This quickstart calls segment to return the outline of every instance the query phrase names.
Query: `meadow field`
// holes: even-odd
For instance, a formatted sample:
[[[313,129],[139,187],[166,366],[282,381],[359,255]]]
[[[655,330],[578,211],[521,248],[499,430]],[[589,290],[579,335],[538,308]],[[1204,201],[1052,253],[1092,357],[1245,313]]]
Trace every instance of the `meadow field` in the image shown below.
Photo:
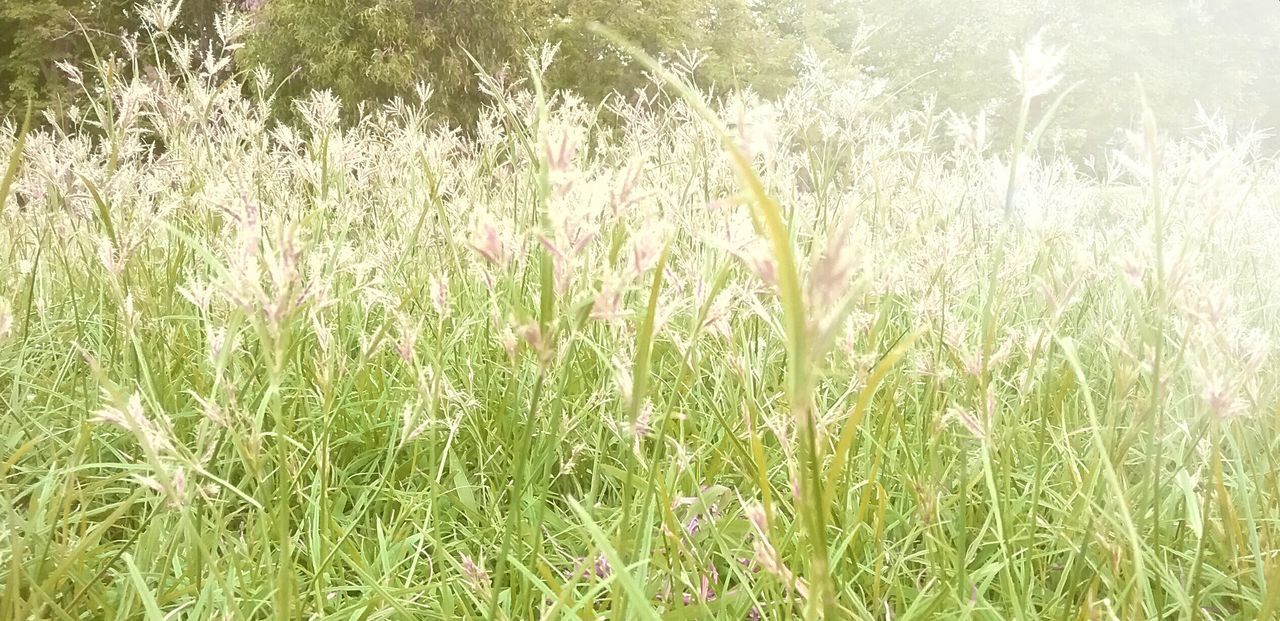
[[[273,120],[271,75],[227,73],[229,56],[118,57],[62,70],[87,101],[64,119],[14,116],[0,123],[0,594],[0,619],[1271,619],[1280,613],[1280,378],[1271,345],[1280,335],[1280,203],[1280,169],[1257,133],[1238,133],[1209,117],[1194,138],[1169,139],[1151,113],[1129,131],[1129,145],[1091,163],[1054,155],[1051,103],[1061,92],[1052,51],[1032,45],[1014,63],[1022,94],[1014,143],[991,143],[984,118],[921,105],[907,111],[883,104],[891,83],[833,80],[809,57],[796,86],[778,100],[689,85],[694,55],[651,66],[653,87],[596,106],[540,86],[554,50],[483,84],[489,104],[474,127],[436,123],[428,85],[411,98],[356,109],[321,91],[293,103],[296,121]]]

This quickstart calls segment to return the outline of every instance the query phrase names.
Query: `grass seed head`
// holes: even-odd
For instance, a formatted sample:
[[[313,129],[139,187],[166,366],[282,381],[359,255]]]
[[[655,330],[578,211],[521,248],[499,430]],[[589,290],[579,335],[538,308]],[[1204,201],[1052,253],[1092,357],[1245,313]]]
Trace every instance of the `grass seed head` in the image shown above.
[[[1046,45],[1043,40],[1042,35],[1038,33],[1027,41],[1021,54],[1010,53],[1010,61],[1014,78],[1022,85],[1023,95],[1026,99],[1030,100],[1050,92],[1063,78],[1059,70],[1064,58],[1064,50]]]
[[[491,215],[480,215],[474,225],[470,245],[486,262],[495,267],[504,267],[510,257],[510,242],[505,233]]]
[[[482,565],[478,564],[468,555],[462,554],[460,558],[463,574],[470,585],[475,591],[482,593],[487,593],[490,588],[490,578],[487,572]]]
[[[0,344],[12,334],[14,322],[14,317],[8,301],[0,297]]]

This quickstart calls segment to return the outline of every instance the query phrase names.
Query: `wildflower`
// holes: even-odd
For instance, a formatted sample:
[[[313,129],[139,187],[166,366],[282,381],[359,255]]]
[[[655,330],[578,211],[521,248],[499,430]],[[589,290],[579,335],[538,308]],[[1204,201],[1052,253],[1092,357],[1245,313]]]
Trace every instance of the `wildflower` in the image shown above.
[[[520,338],[538,357],[539,361],[544,364],[550,361],[552,353],[551,344],[547,339],[540,325],[534,321],[530,321],[519,327],[517,331]]]
[[[738,253],[738,255],[752,272],[770,289],[776,290],[779,282],[776,262],[767,244],[762,239],[757,241]]]
[[[634,277],[639,277],[654,267],[658,261],[663,245],[663,233],[661,224],[644,226],[632,236],[627,252],[628,266],[628,273]]]
[[[326,89],[313,92],[307,99],[295,102],[295,107],[301,119],[314,131],[328,131],[339,124],[341,109],[341,103],[331,91]]]
[[[576,467],[578,458],[585,451],[586,446],[582,444],[575,444],[570,450],[568,456],[560,462],[560,474],[565,475],[572,473]]]
[[[1061,318],[1064,312],[1078,300],[1079,296],[1080,279],[1076,279],[1065,285],[1058,285],[1042,278],[1036,278],[1040,293],[1048,308],[1048,315],[1052,321],[1056,322]]]
[[[185,285],[178,288],[179,294],[186,300],[198,309],[203,314],[207,314],[212,304],[214,293],[214,288],[207,283],[199,280],[194,280]]]
[[[231,425],[229,418],[218,404],[210,399],[205,399],[193,391],[188,392],[201,408],[203,416],[216,426],[226,429],[230,429]]]
[[[539,241],[547,251],[551,259],[554,291],[559,295],[564,295],[568,288],[574,272],[575,257],[572,251],[565,252],[557,245],[545,236],[539,236]]]
[[[1245,402],[1235,396],[1232,388],[1228,383],[1219,378],[1213,378],[1206,381],[1201,391],[1201,396],[1211,413],[1221,419],[1227,419],[1235,417],[1245,412],[1247,407]]]
[[[267,265],[269,277],[277,291],[287,290],[299,277],[299,261],[301,253],[296,224],[288,224],[280,227],[275,240],[276,252],[269,256],[270,260]]]
[[[73,84],[79,86],[83,84],[83,75],[80,69],[68,61],[63,60],[55,61],[55,66],[66,75],[69,81]]]
[[[168,505],[172,508],[180,508],[186,504],[188,497],[186,469],[178,467],[168,474],[170,487],[166,488],[162,482],[154,477],[142,475],[134,475],[133,479],[138,483],[164,496]]]
[[[654,310],[653,327],[654,335],[663,334],[666,327],[670,320],[682,309],[683,299],[677,296],[667,296],[659,298],[657,306]],[[671,335],[673,340],[677,340],[679,336]]]
[[[1010,61],[1014,78],[1022,85],[1024,99],[1028,101],[1051,91],[1061,80],[1063,76],[1058,71],[1063,59],[1063,49],[1045,46],[1039,32],[1027,42],[1021,55],[1010,52]]]
[[[470,244],[473,249],[490,264],[496,267],[501,267],[506,264],[508,257],[508,242],[492,217],[482,217],[477,223],[474,228]]]
[[[217,367],[224,353],[237,347],[234,341],[228,343],[228,330],[224,327],[217,327],[210,325],[206,327],[206,340],[208,344],[209,352],[208,360],[212,366]]]
[[[700,514],[694,513],[686,523],[684,529],[687,535],[691,537],[697,534],[700,529]]]
[[[857,257],[853,250],[858,245],[850,242],[847,233],[852,220],[848,220],[828,234],[823,250],[811,268],[808,277],[808,295],[810,303],[817,309],[827,309],[838,303],[849,289],[850,280],[856,269]]]
[[[739,151],[749,159],[773,152],[777,141],[778,123],[777,112],[771,104],[765,103],[750,104],[740,98],[733,103],[734,135]]]
[[[157,0],[138,8],[138,15],[159,34],[167,34],[176,22],[180,11],[181,2],[174,0]]]
[[[804,580],[796,577],[792,571],[786,566],[780,555],[767,538],[757,537],[753,542],[753,562],[766,572],[773,575],[783,581],[789,588],[793,585],[796,590],[804,597],[808,597],[808,588]]]
[[[404,362],[408,364],[412,364],[417,342],[421,328],[421,323],[412,321],[408,316],[402,313],[397,314],[399,333],[399,338],[396,343],[395,348],[397,353]]]
[[[703,50],[696,48],[691,48],[686,45],[682,45],[680,50],[676,52],[676,56],[672,68],[690,78],[693,76],[696,71],[710,56]]]
[[[571,260],[578,258],[588,246],[600,233],[600,219],[604,204],[603,197],[604,191],[601,184],[595,182],[585,185],[581,191],[562,197],[554,197],[547,203],[547,215],[550,225],[550,234],[548,239],[543,239],[544,243],[555,247],[549,249],[563,255]]]
[[[131,433],[144,449],[152,466],[157,469],[156,477],[139,475],[134,478],[138,483],[159,492],[165,496],[169,505],[176,508],[184,505],[188,501],[186,471],[181,467],[172,467],[166,463],[179,457],[167,420],[161,416],[154,420],[146,415],[139,396],[135,393],[122,403],[117,403],[105,406],[91,418],[92,422],[113,425]]]
[[[540,72],[544,74],[548,71],[560,49],[560,42],[554,43],[543,43],[538,58],[538,65]],[[532,59],[532,54],[529,58]]]
[[[448,317],[450,313],[448,283],[447,279],[439,275],[431,277],[428,283],[428,287],[431,294],[431,303],[438,316],[442,318]]]
[[[614,322],[622,319],[622,303],[623,295],[620,289],[620,283],[615,279],[611,278],[606,280],[594,299],[590,315],[590,319],[608,322]]]
[[[638,198],[636,190],[643,170],[643,163],[639,161],[634,161],[623,171],[619,174],[615,183],[609,194],[609,204],[615,216],[623,213],[637,202]]]
[[[939,386],[954,377],[954,370],[943,360],[938,358],[931,352],[918,349],[912,352],[910,359],[915,373],[932,381],[935,386]]]
[[[516,360],[520,341],[512,327],[512,322],[501,320],[497,314],[492,314],[490,319],[494,329],[495,338],[499,345],[506,353],[509,360],[513,362]]]
[[[987,113],[984,109],[976,115],[972,122],[965,116],[953,112],[948,119],[946,128],[958,147],[976,155],[984,153],[988,145]]]
[[[486,570],[481,566],[477,565],[468,555],[462,554],[460,559],[464,576],[473,588],[477,591],[483,592],[488,590],[490,585],[490,580]]]
[[[110,424],[133,434],[140,443],[161,455],[176,455],[175,446],[167,427],[162,421],[149,418],[143,409],[140,396],[134,393],[124,403],[104,406],[91,418],[91,422]]]
[[[974,437],[984,442],[987,438],[987,431],[985,422],[981,420],[971,411],[957,407],[951,407],[943,414],[943,421],[957,422],[969,432]]]
[[[630,365],[620,357],[614,359],[614,381],[622,401],[628,408],[632,398],[632,391],[634,383]]]
[[[1159,135],[1154,114],[1149,107],[1145,106],[1142,114],[1143,134],[1143,144],[1145,153],[1150,161],[1154,166],[1158,167],[1160,163],[1162,154],[1160,147]]]
[[[565,127],[554,141],[548,138],[544,140],[544,155],[547,165],[554,196],[565,196],[572,188],[575,180],[571,173],[571,161],[578,147],[576,138],[569,129]]]
[[[767,524],[768,520],[764,506],[757,503],[753,503],[745,508],[745,514],[748,519],[755,528],[758,534],[763,536],[768,532]]]
[[[730,338],[732,329],[730,323],[731,311],[735,296],[735,292],[727,287],[725,290],[721,291],[711,303],[704,318],[702,327],[710,333],[725,339]]]
[[[118,256],[119,254],[113,247],[110,241],[104,238],[99,242],[99,259],[106,271],[113,276],[118,278],[123,274],[124,268],[124,263],[123,258]]]
[[[1117,263],[1126,282],[1135,289],[1142,290],[1145,286],[1145,279],[1146,275],[1150,269],[1147,257],[1142,254],[1132,253],[1128,253],[1123,255],[1117,259]]]
[[[426,82],[420,81],[415,83],[414,88],[414,92],[419,104],[425,105],[434,97],[435,89],[433,85]]]
[[[647,398],[637,413],[636,418],[631,427],[631,433],[638,446],[639,441],[649,435],[651,431],[650,423],[653,411],[653,404]]]
[[[591,575],[599,579],[603,579],[609,577],[612,573],[612,569],[606,558],[602,555],[597,555],[589,570]]]
[[[701,601],[707,602],[715,600],[717,596],[713,585],[719,582],[719,575],[714,563],[709,563],[707,573],[700,575],[700,588],[698,594]]]
[[[334,332],[318,313],[312,313],[309,318],[311,330],[321,353],[327,354],[333,349],[335,342]]]
[[[563,172],[569,169],[571,161],[577,150],[577,142],[571,132],[565,127],[554,141],[549,138],[544,141],[544,153],[548,166],[552,171]]]
[[[1207,326],[1220,326],[1232,308],[1232,299],[1230,294],[1223,286],[1216,286],[1208,289],[1193,299],[1190,312]]]
[[[1200,388],[1199,396],[1212,415],[1223,420],[1234,418],[1247,412],[1248,403],[1237,395],[1241,386],[1239,382],[1229,379],[1220,371],[1207,365],[1195,364],[1192,368],[1193,377]]]
[[[122,313],[125,325],[130,332],[136,329],[138,325],[140,315],[136,308],[132,292],[126,294],[122,308]]]
[[[402,424],[400,445],[404,446],[412,442],[422,434],[430,425],[431,421],[426,417],[421,415],[421,408],[413,403],[406,403],[401,415]]]

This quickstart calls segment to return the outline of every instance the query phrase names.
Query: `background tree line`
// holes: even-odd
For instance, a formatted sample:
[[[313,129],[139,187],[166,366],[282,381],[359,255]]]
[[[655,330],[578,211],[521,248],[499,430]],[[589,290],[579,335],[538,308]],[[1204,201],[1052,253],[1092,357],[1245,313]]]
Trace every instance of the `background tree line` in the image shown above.
[[[1007,53],[1041,28],[1050,43],[1068,44],[1065,63],[1066,83],[1081,83],[1058,114],[1059,144],[1075,154],[1096,151],[1139,110],[1135,76],[1139,76],[1163,124],[1175,130],[1193,126],[1198,103],[1243,124],[1280,125],[1280,5],[1254,0],[1072,0],[687,0],[183,0],[175,33],[196,39],[210,36],[215,16],[230,5],[252,13],[253,31],[238,57],[239,69],[265,67],[280,84],[280,102],[314,88],[328,88],[349,104],[407,94],[421,81],[432,85],[443,117],[464,123],[482,103],[472,59],[488,69],[523,75],[522,54],[548,40],[561,48],[547,78],[549,87],[573,89],[592,102],[644,85],[645,76],[619,52],[583,28],[591,20],[606,23],[651,52],[673,56],[683,50],[701,53],[696,78],[704,86],[749,86],[767,96],[790,86],[798,53],[807,46],[828,62],[835,80],[853,73],[886,77],[898,105],[916,107],[932,92],[940,105],[973,115],[984,108],[992,114],[992,131],[1008,130],[1007,101],[1015,96]],[[9,113],[29,100],[57,110],[77,97],[54,66],[58,60],[76,62],[120,48],[120,34],[138,30],[138,0],[8,0],[0,4],[0,113]]]

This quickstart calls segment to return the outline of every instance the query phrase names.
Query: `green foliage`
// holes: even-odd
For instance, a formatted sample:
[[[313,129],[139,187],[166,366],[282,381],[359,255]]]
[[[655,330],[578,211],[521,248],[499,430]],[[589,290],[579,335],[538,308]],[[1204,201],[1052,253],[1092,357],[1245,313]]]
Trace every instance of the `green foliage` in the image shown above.
[[[256,33],[241,59],[244,64],[264,66],[285,83],[282,101],[314,89],[328,88],[348,103],[408,95],[419,82],[432,84],[445,112],[457,120],[471,118],[480,103],[474,58],[484,70],[504,75],[511,68],[522,69],[524,54],[545,42],[558,47],[558,59],[547,76],[548,88],[573,90],[594,103],[616,92],[627,93],[647,83],[642,72],[607,41],[587,31],[591,22],[606,23],[648,52],[669,57],[685,51],[702,58],[697,74],[701,82],[726,86],[751,85],[767,93],[778,93],[793,80],[792,62],[800,46],[812,44],[836,51],[839,37],[830,6],[788,10],[787,3],[773,1],[749,5],[736,0],[671,0],[649,1],[558,0],[543,2],[488,0],[463,4],[428,0],[394,0],[372,3],[349,0],[274,0],[258,11]],[[797,15],[804,17],[798,26],[790,23]]]
[[[86,71],[92,113],[28,133],[0,123],[0,153],[10,156],[0,229],[0,619],[1016,619],[1270,619],[1280,603],[1280,488],[1280,359],[1266,346],[1280,338],[1276,203],[1280,166],[1243,141],[1170,142],[1128,153],[1135,170],[1121,181],[1083,178],[1066,162],[1023,157],[1015,228],[999,215],[1003,181],[988,174],[990,159],[972,150],[936,151],[925,115],[892,109],[859,85],[807,70],[779,107],[749,96],[716,103],[656,63],[648,65],[686,100],[643,110],[586,143],[598,119],[572,98],[546,99],[537,75],[489,103],[506,120],[473,139],[417,122],[432,110],[409,101],[340,124],[331,96],[297,101],[305,124],[272,124],[261,101],[228,84],[217,58],[151,88]],[[146,135],[164,136],[166,152],[138,147]],[[806,141],[811,125],[828,127],[820,145]],[[1023,102],[1046,90],[1026,80]]]
[[[796,81],[796,59],[806,46],[825,59],[838,62],[849,53],[860,24],[844,0],[763,0],[747,3],[736,0],[707,0],[700,2],[620,3],[578,0],[570,2],[572,13],[552,38],[566,43],[565,62],[559,68],[553,67],[553,77],[562,76],[558,83],[588,95],[588,99],[599,99],[611,85],[625,92],[644,83],[644,76],[607,42],[578,28],[584,20],[602,23],[652,55],[682,60],[679,56],[699,55],[703,57],[693,73],[698,83],[723,89],[749,87],[769,96],[780,94]],[[602,83],[584,80],[583,76],[606,76]],[[577,67],[589,67],[590,71],[579,71]]]
[[[1138,115],[1137,80],[1143,82],[1157,117],[1177,131],[1197,124],[1197,105],[1225,114],[1242,125],[1256,120],[1264,127],[1280,126],[1280,80],[1273,75],[1280,48],[1280,7],[1242,0],[1207,3],[1083,0],[1067,4],[1009,0],[475,0],[157,0],[180,5],[180,18],[170,34],[202,41],[210,39],[215,16],[228,8],[253,12],[255,27],[237,60],[240,70],[267,69],[280,88],[276,112],[291,112],[290,100],[315,89],[331,89],[353,114],[358,103],[411,95],[420,82],[434,86],[436,114],[466,124],[483,103],[476,71],[519,75],[527,52],[549,42],[560,47],[546,78],[549,90],[570,89],[595,104],[616,93],[624,97],[647,84],[643,73],[611,44],[586,30],[590,22],[602,22],[655,57],[697,65],[692,80],[718,92],[745,85],[771,97],[794,84],[798,55],[810,48],[832,69],[832,79],[846,79],[852,69],[886,77],[899,88],[897,107],[912,107],[936,92],[941,107],[972,114],[983,108],[994,114],[992,129],[998,139],[1009,140],[1017,115],[1000,116],[1016,93],[1007,54],[1040,29],[1050,43],[1069,46],[1064,68],[1067,81],[1082,83],[1061,108],[1050,140],[1073,154],[1098,153],[1114,136],[1114,128],[1132,126]],[[138,0],[25,0],[0,3],[0,110],[12,115],[33,98],[39,108],[61,108],[80,93],[71,91],[55,66],[59,59],[82,65],[90,58],[90,42],[103,54],[121,51],[120,34],[139,31]],[[870,53],[854,58],[853,51],[864,42]]]
[[[560,45],[561,62],[552,67],[549,81],[555,87],[572,89],[582,94],[590,101],[598,101],[616,91],[625,94],[648,83],[640,66],[634,63],[613,44],[583,27],[593,22],[606,24],[639,47],[653,54],[671,57],[682,54],[687,65],[700,56],[697,72],[701,81],[723,85],[740,85],[753,83],[764,74],[762,65],[768,62],[769,37],[756,26],[755,15],[740,2],[717,0],[686,2],[678,0],[611,2],[600,0],[571,0],[565,3],[548,32],[548,39]]]
[[[97,38],[99,32],[106,32],[118,21],[106,18],[119,12],[129,3],[120,1],[92,2],[85,0],[26,0],[0,4],[0,104],[0,111],[6,111],[30,99],[43,107],[61,100],[67,91],[65,80],[58,76],[54,62],[61,60],[77,61],[88,56],[88,35]]]
[[[1194,3],[1172,0],[1149,2],[1117,2],[1093,0],[1065,3],[1028,2],[1023,0],[854,0],[864,20],[879,27],[871,42],[873,64],[895,83],[911,85],[901,91],[902,105],[912,106],[928,94],[938,93],[941,105],[972,114],[982,107],[997,113],[1001,103],[1017,95],[1009,75],[1008,53],[1040,29],[1050,43],[1067,46],[1064,68],[1068,82],[1083,82],[1065,103],[1056,123],[1064,146],[1073,152],[1095,152],[1113,136],[1114,128],[1134,126],[1141,110],[1135,82],[1140,79],[1151,98],[1155,115],[1177,131],[1196,125],[1197,102],[1210,111],[1220,110],[1242,125],[1258,120],[1266,127],[1280,126],[1280,80],[1275,79],[1274,63],[1280,56],[1280,6],[1240,1]],[[1006,137],[1016,118],[1003,118],[1000,127]]]
[[[241,59],[246,64],[266,67],[284,85],[280,92],[282,102],[316,89],[329,89],[346,102],[353,103],[410,94],[417,83],[431,83],[448,113],[461,117],[475,111],[478,101],[476,70],[468,54],[488,68],[515,59],[522,36],[516,4],[500,0],[480,0],[461,3],[444,0],[389,0],[370,3],[362,0],[274,0],[258,11],[256,32]]]
[[[79,95],[56,67],[60,60],[80,67],[92,61],[94,50],[102,57],[122,50],[122,38],[142,30],[138,10],[144,3],[137,0],[13,0],[0,3],[0,113],[22,110],[28,100],[34,102],[39,109],[52,108],[59,111]],[[167,0],[180,6],[179,17],[170,34],[199,41],[210,39],[215,16],[228,5],[225,0]]]

